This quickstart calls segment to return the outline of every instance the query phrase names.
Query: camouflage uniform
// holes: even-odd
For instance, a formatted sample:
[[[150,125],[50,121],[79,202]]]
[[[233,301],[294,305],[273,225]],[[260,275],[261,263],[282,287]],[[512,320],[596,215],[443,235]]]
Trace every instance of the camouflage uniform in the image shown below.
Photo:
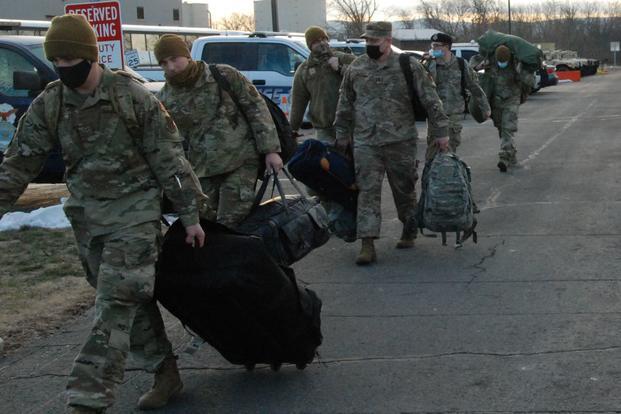
[[[307,60],[300,65],[295,74],[292,91],[290,120],[293,131],[298,130],[301,126],[306,108],[310,101],[309,113],[310,119],[315,129],[317,139],[327,145],[333,146],[336,135],[333,125],[337,106],[339,88],[342,81],[342,75],[349,64],[355,59],[354,55],[338,52],[333,52],[334,56],[338,58],[340,68],[338,72],[329,65],[326,58],[315,57],[313,53]]]
[[[457,147],[461,144],[461,134],[466,102],[462,93],[462,75],[457,58],[452,53],[450,61],[446,64],[443,60],[433,59],[428,63],[427,68],[432,76],[437,88],[437,93],[442,101],[444,110],[449,119],[449,144],[451,151],[456,152]],[[464,80],[465,92],[477,97],[484,97],[484,93],[480,86],[479,86],[476,73],[464,61]],[[429,132],[427,135],[427,144],[426,159],[432,159],[437,151]]]
[[[205,216],[226,225],[235,226],[248,215],[254,200],[254,190],[260,163],[264,162],[260,155],[280,151],[280,145],[276,130],[265,102],[251,82],[237,70],[227,65],[217,65],[218,69],[229,82],[233,93],[239,102],[241,110],[236,104],[229,94],[221,90],[206,64],[202,62],[196,62],[203,67],[203,74],[192,87],[175,87],[167,82],[160,93],[160,99],[170,112],[179,129],[181,136],[187,141],[187,156],[200,180],[203,191],[209,198],[209,208]]]
[[[175,205],[185,226],[198,223],[198,201],[201,196],[197,180],[183,155],[182,142],[170,117],[152,94],[130,78],[104,69],[102,80],[92,95],[83,96],[55,81],[37,98],[21,120],[0,169],[0,216],[7,211],[42,167],[50,150],[60,144],[66,166],[66,182],[71,195],[64,207],[73,227],[82,261],[90,284],[96,287],[95,320],[88,338],[75,361],[68,382],[68,403],[98,409],[112,405],[116,385],[122,382],[126,357],[130,349],[148,371],[155,372],[172,350],[165,333],[161,315],[153,297],[154,281],[154,267],[158,251],[160,207],[162,188]],[[117,110],[117,90],[130,100],[139,131],[130,131]],[[55,130],[50,129],[50,112],[59,114]]]
[[[405,224],[413,222],[416,203],[415,185],[416,181],[416,151],[417,133],[412,105],[408,93],[408,87],[399,63],[399,55],[392,52],[385,63],[380,63],[364,55],[356,59],[346,71],[341,87],[335,122],[338,141],[345,140],[353,133],[354,156],[357,185],[359,189],[357,223],[357,238],[376,238],[380,236],[381,218],[381,188],[383,177],[387,173],[400,220]],[[411,64],[416,88],[429,115],[431,134],[434,139],[447,136],[448,120],[444,112],[433,81],[425,69],[416,59],[412,57]]]
[[[499,68],[495,59],[491,58],[484,63],[485,71],[481,82],[485,87],[492,111],[492,118],[494,125],[498,130],[501,143],[499,155],[500,160],[510,164],[516,164],[516,149],[514,141],[514,137],[518,129],[518,116],[523,84],[532,84],[532,75],[525,71],[520,70],[519,64],[512,60],[506,68]],[[472,66],[481,62],[482,58],[478,56],[471,62]]]

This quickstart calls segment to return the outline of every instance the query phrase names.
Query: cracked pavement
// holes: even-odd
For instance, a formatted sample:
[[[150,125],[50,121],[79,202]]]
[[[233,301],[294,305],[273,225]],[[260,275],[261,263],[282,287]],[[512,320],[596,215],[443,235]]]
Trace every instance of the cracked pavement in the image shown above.
[[[359,245],[333,240],[295,265],[296,275],[318,293],[323,301],[323,343],[318,360],[303,371],[285,365],[279,373],[261,365],[251,372],[229,364],[206,344],[190,355],[190,337],[174,317],[166,316],[167,329],[179,355],[185,389],[162,413],[621,413],[621,197],[619,171],[621,143],[617,138],[621,120],[616,114],[621,87],[621,71],[609,75],[585,78],[579,83],[543,89],[520,108],[520,123],[516,141],[522,166],[502,175],[495,167],[499,141],[490,121],[482,125],[466,120],[459,155],[472,167],[475,196],[482,211],[479,217],[479,244],[468,240],[460,250],[442,246],[439,238],[419,238],[413,251],[393,249],[401,230],[387,185],[383,194],[383,236],[377,244],[378,263],[368,268],[353,265]],[[0,359],[0,413],[62,413],[65,379],[90,322],[90,311],[49,337],[26,345],[16,353]],[[151,377],[130,362],[116,404],[109,413],[132,413],[139,396],[151,386]],[[420,141],[419,156],[424,154],[424,143]]]

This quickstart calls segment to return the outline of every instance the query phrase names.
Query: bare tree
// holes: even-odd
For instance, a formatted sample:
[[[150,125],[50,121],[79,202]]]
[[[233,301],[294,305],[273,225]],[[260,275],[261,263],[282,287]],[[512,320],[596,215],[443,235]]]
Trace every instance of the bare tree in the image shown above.
[[[231,30],[248,31],[255,31],[255,22],[253,16],[239,13],[234,13],[220,20],[215,26],[219,29]]]
[[[376,0],[332,0],[330,3],[330,7],[336,14],[339,20],[343,21],[347,37],[359,37],[364,31],[366,24],[371,21],[372,18],[378,8]]]
[[[400,8],[393,8],[388,10],[387,9],[387,14],[391,17],[399,21],[401,25],[401,28],[406,29],[414,29],[414,21],[415,11],[414,9]]]

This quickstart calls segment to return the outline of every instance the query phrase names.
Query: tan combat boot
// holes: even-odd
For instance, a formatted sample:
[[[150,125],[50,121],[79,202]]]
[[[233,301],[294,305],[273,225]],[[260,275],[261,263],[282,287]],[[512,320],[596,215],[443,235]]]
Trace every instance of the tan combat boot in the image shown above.
[[[376,261],[376,254],[374,246],[374,242],[373,238],[362,238],[362,245],[361,250],[356,260],[356,264],[361,265],[366,265]]]
[[[401,249],[413,248],[414,246],[415,233],[414,233],[410,231],[404,227],[400,240],[396,243],[396,248]]]
[[[160,408],[166,405],[171,397],[181,391],[183,387],[177,366],[176,360],[174,356],[168,356],[163,362],[161,366],[155,375],[154,384],[151,389],[141,397],[138,402],[138,408],[141,410],[147,410]]]

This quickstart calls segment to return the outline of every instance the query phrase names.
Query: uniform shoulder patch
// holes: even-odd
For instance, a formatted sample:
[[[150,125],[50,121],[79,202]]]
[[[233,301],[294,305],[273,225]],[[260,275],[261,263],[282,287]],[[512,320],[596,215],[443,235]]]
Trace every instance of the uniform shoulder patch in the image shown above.
[[[170,115],[168,111],[162,102],[158,100],[159,107],[160,109],[164,114],[166,121],[167,129],[170,133],[174,133],[177,132],[177,127],[174,121]]]

